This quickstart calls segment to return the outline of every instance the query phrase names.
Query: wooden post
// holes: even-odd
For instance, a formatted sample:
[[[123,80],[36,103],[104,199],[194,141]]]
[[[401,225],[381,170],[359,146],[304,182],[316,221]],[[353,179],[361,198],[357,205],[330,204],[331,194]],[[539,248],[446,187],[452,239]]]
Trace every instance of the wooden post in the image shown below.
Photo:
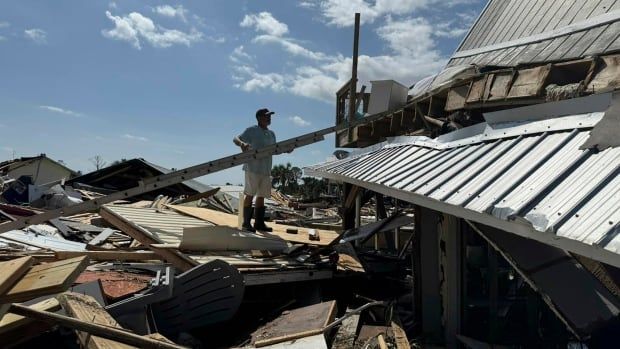
[[[360,17],[360,13],[355,13],[354,42],[353,46],[352,67],[352,76],[350,88],[349,107],[349,111],[348,122],[350,123],[355,120],[356,105],[355,101],[356,99],[357,73],[358,53],[359,35]],[[352,131],[349,127],[348,133],[349,141],[351,141]]]

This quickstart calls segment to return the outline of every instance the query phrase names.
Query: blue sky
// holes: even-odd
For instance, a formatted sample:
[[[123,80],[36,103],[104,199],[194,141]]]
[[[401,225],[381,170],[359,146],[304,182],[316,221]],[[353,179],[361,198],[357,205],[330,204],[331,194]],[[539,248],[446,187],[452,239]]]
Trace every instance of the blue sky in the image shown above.
[[[361,12],[360,55],[358,73],[361,86],[371,80],[392,79],[408,85],[441,69],[485,4],[483,0],[405,0],[229,1],[40,1],[20,0],[0,4],[0,160],[45,153],[51,158],[64,161],[70,168],[87,172],[95,169],[90,159],[97,155],[110,162],[118,159],[140,157],[166,167],[182,168],[238,152],[232,141],[233,137],[255,122],[254,112],[263,106],[275,111],[271,126],[280,140],[333,125],[335,116],[335,91],[350,77],[354,12]],[[326,160],[334,151],[334,138],[329,136],[326,141],[274,158],[274,164],[289,162],[299,167]],[[205,183],[242,182],[242,170],[238,167],[200,178]]]

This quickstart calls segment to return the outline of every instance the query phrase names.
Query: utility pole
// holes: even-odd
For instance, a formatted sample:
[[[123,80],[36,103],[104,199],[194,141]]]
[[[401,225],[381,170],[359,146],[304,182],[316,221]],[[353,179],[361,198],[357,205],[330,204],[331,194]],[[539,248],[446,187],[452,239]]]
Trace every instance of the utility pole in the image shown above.
[[[352,65],[352,75],[350,88],[349,109],[349,123],[353,122],[355,117],[356,107],[356,97],[357,75],[358,51],[359,39],[360,13],[356,13],[355,16],[354,42],[353,48]]]

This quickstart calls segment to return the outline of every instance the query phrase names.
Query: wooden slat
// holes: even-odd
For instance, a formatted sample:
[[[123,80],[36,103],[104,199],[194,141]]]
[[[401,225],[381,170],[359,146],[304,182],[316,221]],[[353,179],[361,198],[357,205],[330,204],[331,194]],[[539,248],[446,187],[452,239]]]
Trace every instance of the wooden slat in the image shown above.
[[[2,295],[12,287],[14,286],[18,279],[25,275],[30,268],[34,262],[34,258],[27,256],[4,262],[0,262],[0,295]]]
[[[275,235],[287,241],[317,245],[328,245],[340,235],[334,231],[315,229],[319,234],[320,240],[310,240],[308,236],[308,228],[297,227],[272,223],[267,224],[274,229],[272,233],[264,233],[267,237],[271,234]],[[238,216],[204,208],[172,205],[166,205],[174,210],[218,225],[222,225],[232,227],[236,227]],[[286,233],[286,229],[297,229],[298,234],[292,234]]]
[[[163,257],[153,252],[144,252],[122,251],[113,250],[111,251],[55,251],[55,255],[56,259],[60,260],[78,257],[81,256],[88,256],[90,260],[103,261],[136,261],[157,260],[161,260]]]
[[[64,310],[71,316],[77,319],[88,322],[101,325],[120,329],[122,328],[118,323],[93,297],[76,293],[69,292],[61,294],[57,297]],[[82,347],[91,349],[134,348],[134,347],[121,343],[95,336],[92,336],[87,332],[76,331],[78,339]]]
[[[16,330],[35,321],[30,318],[15,314],[9,313],[2,318],[0,322],[0,336],[5,333]],[[30,308],[42,311],[55,311],[60,309],[60,305],[58,301],[54,298],[49,298],[42,301],[29,306]]]
[[[265,325],[252,334],[253,344],[257,347],[261,347],[282,342],[314,335],[322,333],[324,327],[334,319],[336,311],[336,301],[330,301],[292,310],[285,313],[273,321]]]
[[[100,214],[104,219],[118,228],[122,231],[153,251],[182,271],[186,271],[199,264],[194,260],[177,251],[172,250],[151,248],[150,244],[161,243],[134,223],[126,220],[109,209],[105,206],[100,209]]]
[[[69,288],[82,271],[88,266],[89,258],[85,256],[49,263],[37,265],[31,268],[26,275],[21,278],[10,290],[0,297],[0,303],[7,303],[25,301],[40,296],[64,291]]]

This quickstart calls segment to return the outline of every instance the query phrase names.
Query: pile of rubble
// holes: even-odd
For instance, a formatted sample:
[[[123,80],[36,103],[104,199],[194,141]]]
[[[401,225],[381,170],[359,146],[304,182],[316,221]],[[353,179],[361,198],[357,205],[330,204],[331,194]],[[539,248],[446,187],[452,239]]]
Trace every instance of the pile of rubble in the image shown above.
[[[411,273],[407,245],[400,251],[366,259],[363,244],[376,244],[375,235],[413,223],[412,217],[394,209],[390,218],[343,232],[337,229],[340,218],[336,207],[294,209],[285,195],[275,192],[270,203],[273,233],[253,233],[240,230],[236,207],[240,199],[226,190],[201,186],[198,182],[186,181],[179,185],[103,205],[97,210],[53,218],[44,222],[0,233],[0,342],[3,347],[29,348],[53,342],[62,347],[218,348],[222,347],[315,348],[410,348],[405,329],[412,329]],[[5,171],[0,206],[0,223],[9,223],[105,197],[109,193],[130,188],[145,175],[157,175],[161,168],[138,159],[67,180],[38,183],[30,176],[15,178]],[[391,262],[390,276],[401,273],[399,280],[382,279],[381,270],[375,271],[372,262],[377,257]]]

